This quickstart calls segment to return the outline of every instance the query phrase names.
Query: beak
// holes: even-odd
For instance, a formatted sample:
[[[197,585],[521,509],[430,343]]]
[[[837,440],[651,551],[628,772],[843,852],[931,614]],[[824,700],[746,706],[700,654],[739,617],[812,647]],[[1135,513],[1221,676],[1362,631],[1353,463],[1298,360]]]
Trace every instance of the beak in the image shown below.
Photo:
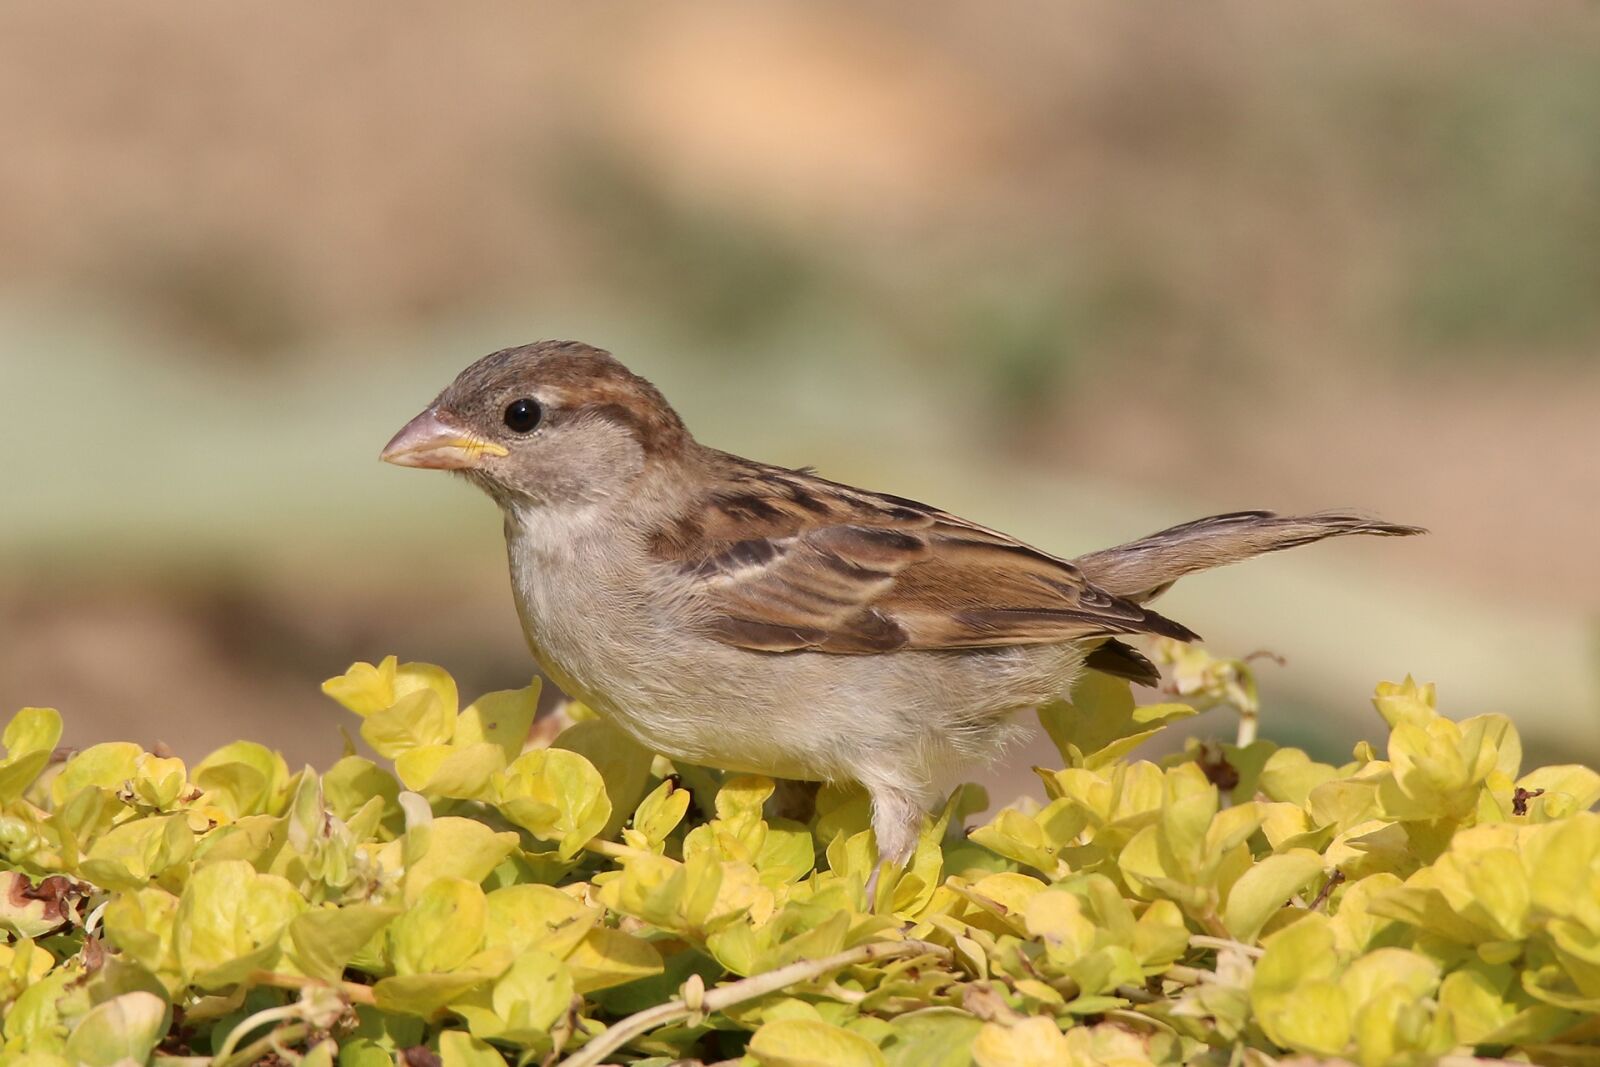
[[[380,454],[380,460],[401,466],[432,469],[459,470],[479,467],[483,456],[506,456],[508,449],[451,424],[435,410],[431,408],[424,411],[409,422],[397,433]]]

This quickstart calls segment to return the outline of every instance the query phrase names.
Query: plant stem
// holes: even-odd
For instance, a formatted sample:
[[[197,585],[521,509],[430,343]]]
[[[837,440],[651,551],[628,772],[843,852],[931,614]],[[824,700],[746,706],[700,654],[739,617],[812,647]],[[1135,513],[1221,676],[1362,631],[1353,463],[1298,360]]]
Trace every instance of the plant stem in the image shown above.
[[[234,1052],[226,1062],[220,1056],[212,1058],[212,1067],[232,1067],[233,1064],[246,1065],[255,1063],[274,1049],[275,1044],[288,1044],[300,1041],[311,1031],[308,1023],[296,1023],[269,1031],[265,1036]]]
[[[258,970],[250,973],[247,981],[251,984],[298,991],[308,987],[325,986],[333,989],[349,1002],[370,1006],[376,1006],[375,996],[370,986],[344,981],[330,982],[320,979]]]
[[[856,964],[893,957],[920,955],[935,955],[948,961],[953,957],[949,949],[925,941],[873,942],[816,960],[802,960],[710,990],[700,997],[700,1003],[692,1007],[681,997],[636,1013],[612,1025],[563,1062],[561,1067],[598,1067],[607,1055],[655,1027],[700,1013],[708,1014]]]
[[[293,1018],[299,1014],[301,1009],[299,1004],[288,1004],[262,1010],[246,1018],[232,1028],[212,1059],[215,1066],[221,1067],[232,1059],[238,1043],[245,1034],[262,1026]],[[243,1062],[251,1062],[247,1059]]]
[[[597,839],[593,839],[582,846],[584,850],[613,859],[620,859],[643,854],[650,854],[645,850],[638,849],[619,843]]]
[[[1214,980],[1215,976],[1212,972],[1181,965],[1171,965],[1159,976],[1186,985],[1195,985]]]
[[[1227,949],[1237,951],[1249,957],[1258,959],[1265,954],[1263,949],[1240,942],[1222,937],[1206,935],[1192,935],[1189,940],[1192,946],[1220,950]]]
[[[1164,998],[1136,986],[1123,984],[1115,987],[1113,991],[1116,996],[1135,1004],[1145,1004],[1154,1003]]]

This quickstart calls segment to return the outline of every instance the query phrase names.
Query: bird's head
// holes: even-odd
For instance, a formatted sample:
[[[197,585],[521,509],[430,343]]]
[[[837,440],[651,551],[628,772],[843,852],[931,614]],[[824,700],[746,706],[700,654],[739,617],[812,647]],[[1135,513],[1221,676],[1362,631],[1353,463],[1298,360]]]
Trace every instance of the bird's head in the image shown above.
[[[450,470],[467,475],[505,507],[579,504],[619,495],[653,463],[674,461],[693,443],[682,422],[653,385],[631,372],[607,352],[577,342],[549,341],[494,352],[468,367],[424,411],[407,423],[382,451],[381,459],[402,466]]]

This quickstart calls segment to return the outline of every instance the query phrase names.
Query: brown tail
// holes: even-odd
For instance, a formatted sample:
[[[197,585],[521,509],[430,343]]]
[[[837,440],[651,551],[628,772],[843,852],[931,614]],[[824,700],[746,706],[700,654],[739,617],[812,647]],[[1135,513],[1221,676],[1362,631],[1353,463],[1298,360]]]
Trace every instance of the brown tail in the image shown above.
[[[1246,511],[1212,516],[1169,528],[1129,543],[1081,556],[1073,561],[1093,584],[1115,595],[1141,603],[1153,599],[1184,575],[1248,559],[1255,556],[1342,535],[1410,536],[1427,532],[1423,528],[1383,522],[1357,515],[1330,512],[1301,516],[1281,516],[1268,511]]]

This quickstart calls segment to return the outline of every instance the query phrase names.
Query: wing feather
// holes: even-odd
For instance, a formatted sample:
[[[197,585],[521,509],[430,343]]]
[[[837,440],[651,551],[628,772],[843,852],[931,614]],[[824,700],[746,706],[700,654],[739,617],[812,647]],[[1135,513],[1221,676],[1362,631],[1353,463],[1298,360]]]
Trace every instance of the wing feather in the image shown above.
[[[869,493],[800,472],[730,458],[721,489],[656,539],[657,556],[691,577],[712,637],[731,645],[770,652],[809,650],[841,654],[869,654],[905,649],[955,649],[1055,643],[1122,634],[1156,633],[1187,640],[1196,635],[1182,626],[1092,584],[1077,566],[997,532],[905,498]]]

